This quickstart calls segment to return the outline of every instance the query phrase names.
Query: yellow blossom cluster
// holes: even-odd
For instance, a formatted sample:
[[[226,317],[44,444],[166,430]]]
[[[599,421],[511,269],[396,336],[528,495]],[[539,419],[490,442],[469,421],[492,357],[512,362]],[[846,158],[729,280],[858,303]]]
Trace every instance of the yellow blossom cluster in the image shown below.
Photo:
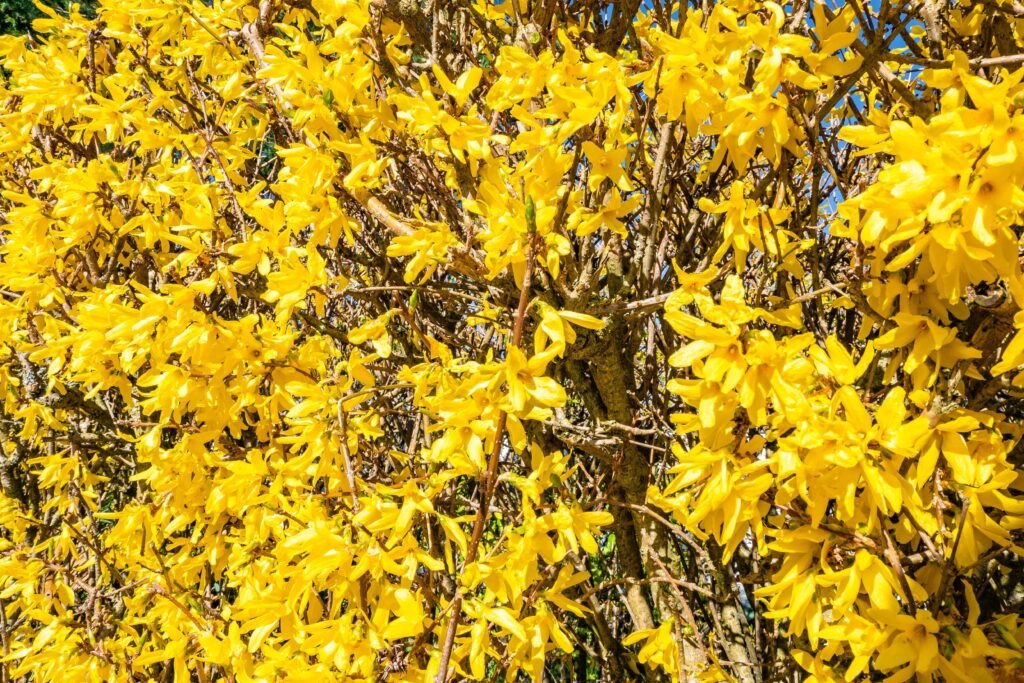
[[[95,13],[46,11],[29,35],[0,37],[0,681],[625,681],[1003,681],[1024,671],[1024,83],[1024,9],[1014,2],[555,0],[101,0]]]

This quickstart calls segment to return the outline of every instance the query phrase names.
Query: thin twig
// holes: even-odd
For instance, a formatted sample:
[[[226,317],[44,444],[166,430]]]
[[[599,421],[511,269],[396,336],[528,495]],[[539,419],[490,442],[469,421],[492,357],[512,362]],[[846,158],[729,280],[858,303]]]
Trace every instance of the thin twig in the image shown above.
[[[970,504],[970,499],[964,498],[961,508],[961,514],[955,538],[943,568],[938,591],[936,593],[935,608],[940,609],[944,598],[952,578],[952,569],[955,562],[955,558],[965,525]]]
[[[487,469],[479,481],[480,497],[480,507],[475,518],[473,530],[465,558],[464,568],[476,561],[480,542],[485,528],[489,509],[497,478],[497,470],[508,416],[505,411],[501,411],[495,427],[494,438]],[[534,247],[533,242],[536,235],[535,227],[531,220],[530,231],[527,238],[527,258],[522,287],[515,316],[513,331],[510,345],[518,347],[521,343],[531,288],[534,265]],[[446,632],[442,648],[439,669],[434,683],[447,683],[450,663],[456,634],[462,615],[462,593],[458,591],[453,599],[453,613]]]

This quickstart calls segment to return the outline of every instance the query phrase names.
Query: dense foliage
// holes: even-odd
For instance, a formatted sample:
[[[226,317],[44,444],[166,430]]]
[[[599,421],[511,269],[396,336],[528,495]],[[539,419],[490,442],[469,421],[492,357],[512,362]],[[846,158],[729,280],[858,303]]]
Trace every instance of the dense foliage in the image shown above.
[[[19,0],[0,0],[0,33],[4,34],[13,33],[19,34],[24,33],[29,29],[32,20],[37,17],[37,10],[31,2]]]
[[[0,34],[23,34],[30,31],[32,21],[45,16],[41,10],[37,8],[33,0],[0,0]],[[66,14],[71,10],[71,3],[64,0],[41,0],[46,6],[51,7]],[[95,10],[95,2],[91,0],[85,0],[79,4],[78,10],[91,15]]]
[[[1024,8],[1014,0],[821,1],[459,0],[103,0],[95,18],[51,12],[27,36],[0,38],[0,683],[23,681],[629,680],[732,681],[942,680],[981,683],[1022,678],[1024,611],[1024,273]]]

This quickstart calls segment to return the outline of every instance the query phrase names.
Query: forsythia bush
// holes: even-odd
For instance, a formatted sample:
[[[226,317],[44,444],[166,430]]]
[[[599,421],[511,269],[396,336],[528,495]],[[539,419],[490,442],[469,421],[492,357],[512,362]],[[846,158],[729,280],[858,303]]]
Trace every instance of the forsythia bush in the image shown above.
[[[47,11],[30,36],[0,37],[0,682],[27,681],[725,681],[1006,681],[1024,678],[1024,7],[1013,0],[758,1],[588,0],[103,0],[94,19]]]

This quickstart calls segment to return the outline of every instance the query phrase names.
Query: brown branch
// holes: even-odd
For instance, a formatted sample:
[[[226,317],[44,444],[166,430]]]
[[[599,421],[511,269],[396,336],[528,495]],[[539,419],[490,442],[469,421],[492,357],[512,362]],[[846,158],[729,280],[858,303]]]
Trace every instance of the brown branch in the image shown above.
[[[507,420],[507,413],[501,410],[495,427],[494,438],[487,469],[480,479],[478,486],[480,493],[480,506],[476,516],[464,563],[464,567],[476,562],[480,542],[484,531],[497,478],[497,472]],[[518,303],[510,345],[516,347],[520,346],[525,324],[526,312],[529,301],[534,265],[534,247],[533,242],[536,236],[535,226],[531,223],[527,241],[527,261]],[[450,663],[455,638],[462,614],[462,593],[458,591],[453,599],[453,613],[446,632],[442,648],[439,670],[434,683],[447,683]]]
[[[965,525],[970,504],[970,499],[964,498],[961,508],[961,514],[955,538],[949,554],[943,567],[939,588],[936,594],[935,605],[936,610],[941,609],[942,602],[947,591],[952,578],[952,570],[955,563],[955,558]]]
[[[928,68],[934,68],[938,69],[949,68],[953,66],[953,60],[947,60],[923,58],[911,55],[889,53],[883,56],[882,61],[889,61],[901,64],[921,66]],[[988,58],[977,58],[969,60],[968,64],[973,67],[983,68],[997,66],[1012,66],[1024,64],[1024,54],[1014,54]]]
[[[355,479],[348,441],[347,418],[343,403],[344,404],[345,399],[344,397],[338,401],[337,410],[337,415],[339,430],[340,447],[344,463],[346,480],[350,490],[352,509],[354,514],[359,512],[360,506],[355,484]]]
[[[878,519],[880,529],[885,542],[885,547],[883,552],[884,556],[895,573],[903,591],[905,593],[906,605],[911,615],[916,615],[917,611],[917,607],[904,569],[901,563],[899,553],[893,541],[889,532],[885,527],[880,513]]]

